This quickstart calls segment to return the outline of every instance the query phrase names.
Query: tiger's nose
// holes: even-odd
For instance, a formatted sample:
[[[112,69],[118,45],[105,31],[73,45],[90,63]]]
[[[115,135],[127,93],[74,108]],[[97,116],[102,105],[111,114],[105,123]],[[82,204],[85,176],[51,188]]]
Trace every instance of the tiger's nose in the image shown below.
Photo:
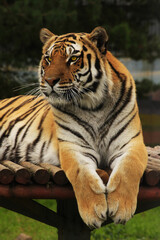
[[[60,78],[55,79],[53,78],[45,78],[45,81],[52,87],[54,87],[56,84],[57,83],[60,81]]]

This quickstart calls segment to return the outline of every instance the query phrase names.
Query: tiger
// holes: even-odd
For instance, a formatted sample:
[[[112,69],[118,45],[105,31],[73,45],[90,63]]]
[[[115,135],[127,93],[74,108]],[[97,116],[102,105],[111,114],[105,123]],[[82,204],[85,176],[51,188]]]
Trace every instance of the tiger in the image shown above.
[[[89,33],[69,33],[61,35],[56,35],[46,28],[42,28],[40,32],[40,39],[43,44],[42,53],[42,57],[39,64],[39,87],[42,94],[38,97],[33,95],[25,96],[18,96],[2,100],[0,104],[0,160],[8,159],[15,162],[28,161],[38,164],[43,163],[48,163],[59,166],[63,169],[73,188],[77,202],[79,213],[85,224],[92,228],[99,228],[110,217],[116,223],[124,224],[134,215],[137,204],[137,197],[139,189],[139,184],[147,163],[147,153],[143,138],[142,129],[136,97],[136,89],[134,80],[131,74],[126,68],[108,49],[108,35],[106,31],[103,27],[97,27]],[[106,186],[96,172],[96,168],[106,169],[108,166],[112,171]]]

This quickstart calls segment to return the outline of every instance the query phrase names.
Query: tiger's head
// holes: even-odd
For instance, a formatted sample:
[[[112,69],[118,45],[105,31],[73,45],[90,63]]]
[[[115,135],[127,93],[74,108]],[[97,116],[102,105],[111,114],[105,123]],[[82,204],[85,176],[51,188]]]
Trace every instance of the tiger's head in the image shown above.
[[[71,104],[93,109],[104,101],[104,95],[110,91],[112,83],[108,73],[106,70],[106,56],[108,36],[104,28],[100,27],[96,27],[90,34],[84,33],[70,33],[58,36],[54,34],[47,29],[43,28],[40,33],[40,38],[43,44],[43,53],[39,68],[40,89],[49,100],[52,105],[56,106],[57,104],[64,105]]]

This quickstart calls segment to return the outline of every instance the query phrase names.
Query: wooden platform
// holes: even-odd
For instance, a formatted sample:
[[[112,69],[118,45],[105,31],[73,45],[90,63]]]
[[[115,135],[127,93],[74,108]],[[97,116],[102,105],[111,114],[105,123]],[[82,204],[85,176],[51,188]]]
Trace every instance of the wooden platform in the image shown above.
[[[90,239],[90,230],[82,221],[78,213],[75,197],[71,186],[62,169],[49,164],[45,164],[35,165],[29,162],[23,162],[19,164],[7,160],[0,162],[0,206],[13,211],[17,212],[34,219],[55,227],[58,229],[59,240],[67,240],[72,239],[77,240]],[[136,213],[141,212],[160,205],[160,146],[153,148],[147,147],[149,159],[146,170],[141,181],[140,189],[138,197],[138,205]],[[54,212],[38,203],[34,199],[57,199],[57,213]],[[100,175],[104,182],[108,180],[108,176],[106,172],[98,169],[98,174]],[[105,224],[111,223],[109,218]]]

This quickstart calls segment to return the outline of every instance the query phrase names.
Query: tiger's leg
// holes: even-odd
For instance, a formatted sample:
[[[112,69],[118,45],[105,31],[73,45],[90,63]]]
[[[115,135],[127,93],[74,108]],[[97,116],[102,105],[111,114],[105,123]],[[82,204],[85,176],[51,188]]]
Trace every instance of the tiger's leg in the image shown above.
[[[61,142],[59,147],[60,151],[60,160],[62,169],[64,170],[67,176],[73,187],[77,201],[79,212],[83,220],[89,227],[94,228],[100,227],[102,223],[106,220],[107,212],[107,205],[105,193],[106,191],[106,187],[99,176],[96,172],[96,165],[94,161],[86,157],[78,152],[74,151],[72,146],[69,144]]]
[[[138,144],[137,146],[135,145],[119,159],[117,161],[114,165],[113,170],[110,176],[109,181],[107,185],[107,193],[108,215],[112,218],[115,223],[121,223],[123,224],[131,218],[135,212],[137,203],[137,197],[139,189],[139,184],[147,163],[147,155],[146,150],[143,144]]]

